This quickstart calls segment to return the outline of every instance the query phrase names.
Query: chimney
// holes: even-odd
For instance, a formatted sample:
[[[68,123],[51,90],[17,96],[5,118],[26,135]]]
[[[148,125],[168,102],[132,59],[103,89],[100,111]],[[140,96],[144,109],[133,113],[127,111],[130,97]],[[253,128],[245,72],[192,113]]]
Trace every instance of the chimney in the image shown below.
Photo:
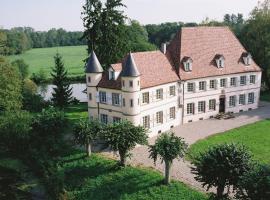
[[[162,43],[161,46],[161,52],[164,54],[166,54],[167,44],[166,43]]]

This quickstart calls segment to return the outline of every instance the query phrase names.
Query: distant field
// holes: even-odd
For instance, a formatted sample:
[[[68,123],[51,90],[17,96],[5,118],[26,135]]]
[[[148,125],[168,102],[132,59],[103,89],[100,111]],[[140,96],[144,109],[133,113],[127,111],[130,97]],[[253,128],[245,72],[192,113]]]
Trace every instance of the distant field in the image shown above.
[[[54,56],[57,52],[57,51],[63,56],[63,60],[66,68],[70,77],[79,76],[84,74],[84,63],[83,61],[87,56],[86,46],[67,46],[65,47],[40,48],[32,49],[24,53],[25,54],[10,56],[8,57],[10,61],[21,58],[25,60],[25,61],[29,66],[29,71],[31,76],[32,73],[36,73],[42,69],[43,69],[48,77],[50,77],[51,68],[54,66]]]

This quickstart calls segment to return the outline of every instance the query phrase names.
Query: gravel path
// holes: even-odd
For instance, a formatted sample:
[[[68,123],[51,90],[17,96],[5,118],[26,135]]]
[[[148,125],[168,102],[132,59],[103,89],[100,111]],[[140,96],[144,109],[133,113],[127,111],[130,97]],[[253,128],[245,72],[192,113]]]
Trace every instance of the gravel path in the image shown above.
[[[225,131],[245,125],[259,121],[265,119],[270,118],[270,103],[262,102],[261,103],[258,109],[246,112],[241,113],[236,115],[236,118],[232,119],[224,120],[211,119],[182,125],[173,129],[177,136],[183,137],[188,144],[192,144],[201,139],[203,139],[209,136],[217,133],[221,133]],[[202,187],[200,183],[195,180],[193,175],[190,170],[191,164],[187,161],[179,160],[175,160],[171,169],[171,174],[174,179],[177,179],[201,191],[206,191]],[[147,146],[137,146],[132,152],[132,158],[129,162],[133,165],[141,165],[154,168],[164,173],[164,164],[157,162],[156,167],[153,163],[153,160],[148,158],[149,155]],[[149,143],[153,144],[156,138],[157,137],[153,137],[149,139]]]

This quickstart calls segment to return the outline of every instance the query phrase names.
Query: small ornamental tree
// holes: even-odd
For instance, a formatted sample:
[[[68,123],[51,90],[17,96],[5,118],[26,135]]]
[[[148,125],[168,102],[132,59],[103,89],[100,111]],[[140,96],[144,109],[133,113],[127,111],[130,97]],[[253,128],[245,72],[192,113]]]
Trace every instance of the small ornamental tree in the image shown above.
[[[240,177],[250,169],[250,164],[251,156],[248,150],[244,146],[233,144],[223,144],[212,147],[206,152],[201,152],[199,156],[193,158],[192,165],[193,163],[192,172],[196,175],[195,178],[196,180],[202,183],[203,187],[207,186],[208,191],[212,186],[217,188],[216,198],[220,199],[224,197],[224,190],[226,186],[228,187],[233,186],[233,189],[235,189]]]
[[[136,144],[145,145],[147,144],[147,139],[148,137],[144,128],[140,126],[136,126],[131,123],[132,122],[126,121],[122,121],[118,123],[113,123],[108,125],[103,132],[102,135],[103,138],[112,149],[113,151],[117,151],[119,152],[120,160],[120,165],[125,167],[126,163],[126,158],[130,156],[130,151],[134,148],[135,148]]]
[[[75,142],[80,145],[85,146],[86,150],[87,156],[90,156],[91,154],[91,145],[93,141],[94,140],[95,140],[102,129],[102,127],[101,123],[95,120],[90,120],[90,122],[87,118],[87,120],[81,120],[76,124],[75,124],[73,132],[74,134]]]
[[[269,200],[270,198],[270,166],[264,165],[259,165],[254,167],[255,168],[251,170],[242,176],[239,182],[238,188],[236,196],[237,199],[250,200]]]
[[[51,69],[54,71],[50,74],[53,78],[53,84],[57,87],[53,88],[52,98],[52,102],[54,103],[54,105],[62,109],[67,106],[70,102],[72,98],[72,87],[71,89],[67,78],[67,72],[64,66],[62,59],[62,58],[58,52],[54,58],[55,62],[55,68]]]
[[[158,158],[160,156],[162,164],[164,161],[165,165],[165,181],[164,179],[165,184],[169,184],[170,182],[170,169],[172,165],[174,159],[181,158],[183,158],[186,152],[188,146],[186,142],[180,137],[174,136],[176,135],[172,132],[165,132],[158,137],[154,145],[150,145],[149,148],[150,155],[148,156],[154,160],[155,165]]]

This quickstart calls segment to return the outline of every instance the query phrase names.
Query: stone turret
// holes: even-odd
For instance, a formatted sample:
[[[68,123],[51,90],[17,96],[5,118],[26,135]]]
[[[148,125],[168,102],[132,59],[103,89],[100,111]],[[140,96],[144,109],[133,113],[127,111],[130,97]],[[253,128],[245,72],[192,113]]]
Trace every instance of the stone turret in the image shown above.
[[[123,111],[127,118],[135,124],[139,124],[139,119],[137,119],[136,115],[140,114],[140,84],[141,86],[140,79],[140,73],[138,69],[132,54],[130,52],[126,60],[123,64],[123,69],[120,75],[121,77],[122,90],[123,106]]]
[[[97,86],[100,81],[102,77],[103,69],[94,51],[92,51],[88,60],[85,70],[86,75],[87,91],[88,103],[89,117],[98,119],[98,115],[97,108],[99,99],[97,99],[98,97],[97,90]]]

